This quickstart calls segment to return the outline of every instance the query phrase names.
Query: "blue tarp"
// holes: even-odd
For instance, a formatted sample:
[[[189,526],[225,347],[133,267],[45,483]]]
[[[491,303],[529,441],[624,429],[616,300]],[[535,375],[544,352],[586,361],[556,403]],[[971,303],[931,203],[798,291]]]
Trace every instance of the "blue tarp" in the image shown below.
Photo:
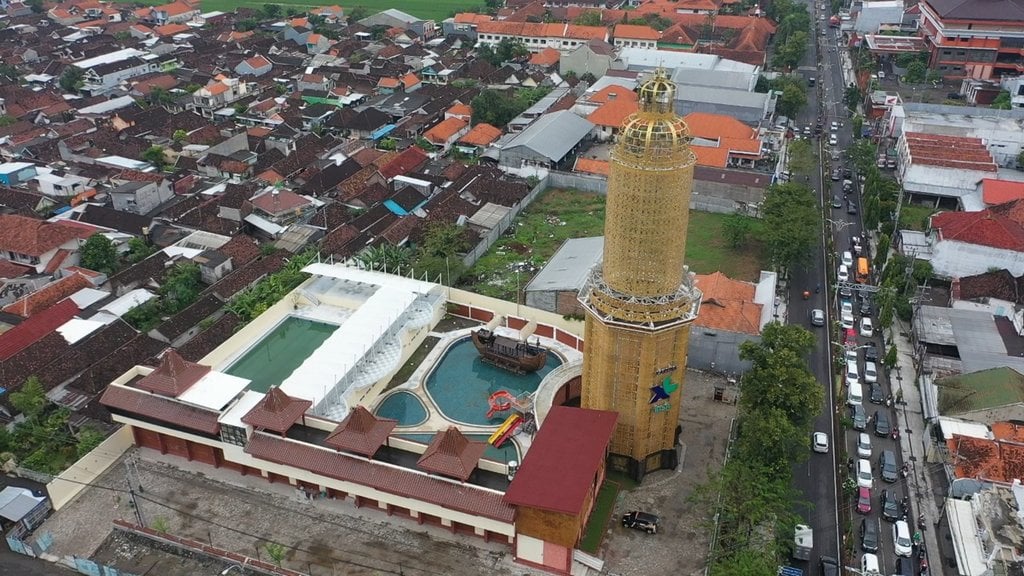
[[[392,124],[388,124],[376,130],[371,133],[371,140],[377,140],[387,135],[395,129],[396,125]]]

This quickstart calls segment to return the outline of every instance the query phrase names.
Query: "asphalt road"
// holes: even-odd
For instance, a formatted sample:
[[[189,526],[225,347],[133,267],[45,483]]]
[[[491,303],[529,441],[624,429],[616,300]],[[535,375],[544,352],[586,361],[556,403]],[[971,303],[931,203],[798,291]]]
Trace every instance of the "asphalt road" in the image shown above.
[[[809,7],[815,24],[814,37],[816,41],[808,51],[804,66],[818,66],[817,80],[821,94],[820,104],[817,90],[809,90],[807,106],[797,119],[798,127],[815,126],[820,114],[823,125],[821,136],[812,142],[821,153],[821,169],[812,176],[809,183],[818,193],[824,216],[822,245],[808,268],[791,272],[788,322],[806,326],[818,336],[808,366],[826,391],[821,413],[815,422],[815,430],[828,432],[832,442],[829,454],[812,454],[807,461],[794,467],[794,485],[809,506],[797,511],[814,530],[814,549],[808,562],[792,562],[807,573],[817,573],[820,556],[840,557],[839,550],[842,533],[839,516],[851,517],[854,528],[854,557],[848,560],[858,568],[861,551],[860,527],[863,519],[879,523],[879,556],[883,574],[897,573],[892,540],[892,524],[881,519],[880,493],[883,489],[892,491],[900,498],[908,493],[904,479],[892,484],[882,482],[877,461],[883,450],[892,450],[899,466],[903,465],[900,447],[891,437],[881,438],[873,434],[873,425],[869,424],[867,431],[872,437],[873,452],[871,461],[875,476],[871,512],[865,516],[856,513],[856,502],[835,489],[848,477],[847,462],[837,462],[841,449],[856,456],[857,431],[842,429],[838,418],[849,414],[844,398],[831,384],[830,354],[844,354],[843,344],[830,342],[828,329],[812,327],[809,321],[810,309],[825,310],[828,326],[838,318],[838,285],[834,283],[839,253],[852,249],[852,236],[863,237],[860,185],[855,184],[853,192],[844,198],[842,180],[832,181],[829,168],[854,168],[844,153],[853,142],[849,115],[842,101],[845,88],[841,66],[838,30],[827,28],[827,13],[812,3]],[[868,402],[869,386],[864,385],[864,408],[868,416],[888,410],[891,423],[905,433],[895,410]],[[872,341],[884,353],[879,329],[869,338],[857,335],[849,344],[858,348],[860,372],[864,368],[863,346]],[[885,372],[879,365],[878,379],[886,396],[892,391]],[[829,146],[830,124],[834,121],[841,124],[836,132],[837,146]],[[842,208],[831,207],[833,194],[841,200]],[[915,516],[911,513],[908,522],[913,533]],[[849,214],[850,203],[857,207],[856,214]],[[831,236],[833,254],[825,240]],[[810,291],[810,297],[804,301],[803,292]],[[819,66],[816,59],[819,53],[823,56]],[[861,316],[855,312],[858,329]],[[836,152],[839,160],[830,160]]]

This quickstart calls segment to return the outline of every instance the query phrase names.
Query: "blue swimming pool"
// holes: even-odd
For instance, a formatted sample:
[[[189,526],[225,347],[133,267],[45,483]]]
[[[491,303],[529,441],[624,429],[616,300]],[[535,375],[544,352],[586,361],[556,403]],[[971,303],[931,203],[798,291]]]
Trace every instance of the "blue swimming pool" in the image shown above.
[[[400,427],[416,426],[426,421],[428,416],[426,408],[421,400],[414,394],[404,391],[398,391],[385,398],[375,411],[375,415],[379,417],[397,420]]]
[[[521,461],[517,448],[514,442],[509,441],[504,444],[502,448],[495,448],[494,446],[488,445],[483,455],[484,458],[506,464],[511,460]],[[408,434],[400,434],[399,437],[427,445],[433,440],[434,433],[410,433]],[[465,436],[472,441],[487,442],[489,434],[466,434]]]
[[[548,352],[546,366],[531,374],[515,374],[484,362],[480,358],[471,340],[467,338],[459,341],[449,347],[427,378],[426,390],[443,414],[450,419],[468,424],[483,425],[499,425],[507,413],[488,420],[486,416],[489,408],[488,399],[495,391],[506,390],[517,396],[524,392],[534,392],[545,376],[552,370],[562,364],[561,358],[553,352]]]

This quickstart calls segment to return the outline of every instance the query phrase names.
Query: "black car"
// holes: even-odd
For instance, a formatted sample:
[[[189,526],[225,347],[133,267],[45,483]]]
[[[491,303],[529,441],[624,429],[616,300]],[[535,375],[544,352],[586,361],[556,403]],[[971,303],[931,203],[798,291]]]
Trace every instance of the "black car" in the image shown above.
[[[899,472],[895,456],[892,450],[884,450],[879,458],[879,470],[880,468],[882,478],[885,482],[892,483],[896,482],[899,478]]]
[[[876,436],[883,437],[887,437],[893,432],[889,420],[889,416],[886,411],[876,411],[874,415],[874,429]]]
[[[879,527],[876,519],[870,518],[864,518],[861,523],[860,530],[862,551],[869,553],[873,553],[877,552],[879,543]]]
[[[851,179],[852,177],[852,172],[850,168],[844,168],[843,171],[843,178],[847,179]]]
[[[862,431],[866,429],[867,424],[866,417],[866,413],[862,405],[856,404],[851,407],[851,417],[853,421],[853,427],[855,430]]]
[[[860,298],[859,307],[859,311],[862,316],[871,316],[873,311],[871,298],[867,296],[862,294]]]
[[[820,559],[821,576],[840,576],[840,569],[838,560],[836,558],[827,556],[821,556]]]
[[[848,301],[852,299],[853,293],[852,289],[848,285],[844,285],[840,287],[839,292],[840,299]]]
[[[902,510],[900,498],[895,491],[883,490],[881,493],[882,515],[885,520],[891,522],[897,521],[902,515]]]
[[[833,194],[832,198],[832,202],[831,204],[833,208],[837,209],[842,207],[842,204],[840,199],[838,195]]]
[[[857,205],[851,202],[848,206],[847,209],[847,213],[851,215],[853,215],[857,214]]]
[[[874,404],[885,404],[885,396],[882,387],[879,383],[875,382],[870,385],[870,402]]]
[[[622,517],[622,526],[647,532],[649,534],[656,534],[660,521],[659,517],[648,513],[637,511],[633,511],[626,514]]]
[[[877,347],[874,343],[869,342],[865,345],[864,352],[864,357],[866,361],[877,363],[879,359],[879,355]]]

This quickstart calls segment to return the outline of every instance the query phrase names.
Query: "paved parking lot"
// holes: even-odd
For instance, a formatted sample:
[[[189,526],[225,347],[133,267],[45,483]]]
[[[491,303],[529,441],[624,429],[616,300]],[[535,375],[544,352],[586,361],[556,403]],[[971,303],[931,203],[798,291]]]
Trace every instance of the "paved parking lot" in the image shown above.
[[[639,488],[631,492],[621,493],[601,550],[608,572],[625,576],[640,575],[703,575],[710,541],[709,525],[700,508],[691,503],[689,498],[697,487],[707,480],[709,471],[720,469],[726,451],[731,423],[737,407],[713,400],[715,382],[723,385],[725,379],[690,370],[683,388],[681,415],[683,453],[678,470],[656,472],[648,476]],[[623,514],[637,509],[653,513],[661,517],[660,533],[653,535],[622,528],[618,521]]]

